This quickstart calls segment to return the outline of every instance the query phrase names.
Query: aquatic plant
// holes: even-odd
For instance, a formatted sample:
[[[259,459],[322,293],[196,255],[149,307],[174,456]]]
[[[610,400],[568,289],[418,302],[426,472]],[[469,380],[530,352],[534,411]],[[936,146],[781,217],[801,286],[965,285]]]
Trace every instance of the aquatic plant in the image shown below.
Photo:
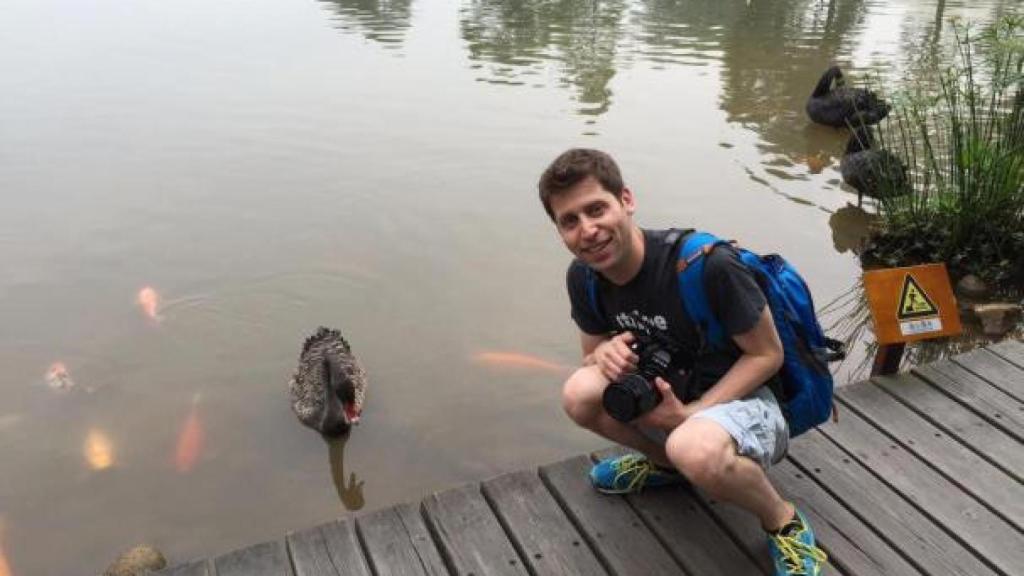
[[[880,227],[861,256],[866,267],[911,265],[926,262],[945,262],[954,279],[972,273],[1002,288],[1020,288],[1024,281],[1024,90],[1021,85],[1024,62],[1024,16],[1007,15],[978,35],[968,25],[952,24],[956,39],[954,64],[941,69],[937,64],[893,99],[893,112],[876,130],[880,146],[897,154],[907,166],[912,193],[885,195],[879,200]]]

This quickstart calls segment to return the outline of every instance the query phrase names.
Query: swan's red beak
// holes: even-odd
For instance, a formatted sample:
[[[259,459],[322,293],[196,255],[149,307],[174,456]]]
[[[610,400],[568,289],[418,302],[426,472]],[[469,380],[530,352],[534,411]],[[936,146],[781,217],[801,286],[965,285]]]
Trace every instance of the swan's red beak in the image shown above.
[[[346,419],[350,424],[358,424],[360,420],[361,416],[361,411],[352,403],[345,403],[343,407]]]

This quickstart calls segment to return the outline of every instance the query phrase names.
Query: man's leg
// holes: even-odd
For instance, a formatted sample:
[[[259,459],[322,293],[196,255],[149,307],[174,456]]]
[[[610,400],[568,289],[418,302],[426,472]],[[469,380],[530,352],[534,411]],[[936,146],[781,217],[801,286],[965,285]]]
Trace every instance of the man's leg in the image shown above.
[[[764,469],[784,455],[788,442],[788,430],[778,404],[769,391],[763,389],[743,400],[714,406],[691,417],[670,434],[666,444],[667,455],[676,467],[693,483],[716,499],[733,503],[755,514],[768,534],[770,552],[777,576],[817,576],[827,556],[816,544],[813,531],[792,503],[785,501],[770,482]]]
[[[566,381],[563,390],[563,407],[568,416],[578,425],[592,431],[605,438],[643,453],[654,463],[663,467],[674,468],[673,463],[666,457],[664,445],[656,442],[633,427],[618,421],[608,415],[603,408],[602,399],[603,393],[609,382],[597,366],[587,366],[579,369]]]
[[[714,420],[703,418],[692,418],[673,431],[669,436],[666,447],[667,456],[676,467],[694,484],[716,499],[736,504],[758,516],[765,530],[770,531],[778,530],[794,517],[795,507],[782,498],[769,480],[763,468],[752,459],[738,454],[735,442],[727,430]]]

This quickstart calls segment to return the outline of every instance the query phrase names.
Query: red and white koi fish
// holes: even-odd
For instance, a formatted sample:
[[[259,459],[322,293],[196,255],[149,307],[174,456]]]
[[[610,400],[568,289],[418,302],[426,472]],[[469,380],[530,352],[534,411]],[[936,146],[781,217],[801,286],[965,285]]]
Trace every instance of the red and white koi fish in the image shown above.
[[[12,576],[13,573],[7,560],[5,553],[4,541],[5,533],[5,529],[2,517],[0,517],[0,576]]]
[[[46,372],[45,377],[47,384],[54,389],[69,389],[73,387],[74,383],[70,376],[67,368],[64,363],[59,361],[53,363]]]
[[[180,473],[188,473],[193,469],[203,448],[205,433],[199,416],[200,392],[193,396],[191,408],[181,428],[178,438],[174,461],[176,471]]]
[[[478,353],[473,356],[473,362],[490,368],[501,369],[530,370],[561,374],[566,374],[574,369],[569,366],[560,364],[531,355],[515,352],[487,351]]]
[[[144,314],[149,318],[155,321],[159,321],[161,319],[158,313],[159,311],[160,299],[159,295],[154,288],[147,286],[140,290],[137,296],[137,303],[141,308]]]

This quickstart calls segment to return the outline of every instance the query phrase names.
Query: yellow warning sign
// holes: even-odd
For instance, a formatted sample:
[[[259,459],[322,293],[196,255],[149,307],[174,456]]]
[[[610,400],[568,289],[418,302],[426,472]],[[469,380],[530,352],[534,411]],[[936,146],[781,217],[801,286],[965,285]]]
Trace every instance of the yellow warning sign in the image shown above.
[[[923,289],[917,282],[911,274],[906,274],[901,293],[899,306],[897,314],[898,319],[903,320],[935,316],[939,315],[939,310]]]
[[[943,264],[929,264],[909,267],[868,271],[863,274],[864,286],[875,330],[876,341],[882,345],[913,341],[957,334],[961,331],[959,312],[946,269]]]

